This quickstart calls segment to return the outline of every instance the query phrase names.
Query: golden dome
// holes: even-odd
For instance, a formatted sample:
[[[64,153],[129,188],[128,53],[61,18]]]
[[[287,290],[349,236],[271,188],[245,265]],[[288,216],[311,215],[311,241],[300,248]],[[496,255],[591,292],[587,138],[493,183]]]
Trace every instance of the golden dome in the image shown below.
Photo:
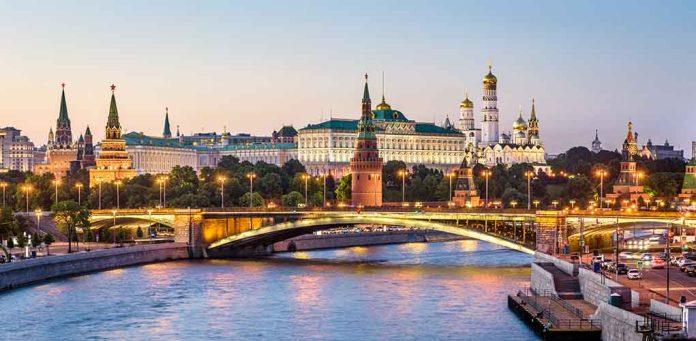
[[[467,91],[465,100],[464,100],[460,102],[460,108],[473,108],[473,103],[468,97],[468,91]]]
[[[517,119],[513,124],[513,129],[517,131],[518,130],[527,130],[527,123],[522,116],[521,111]]]
[[[492,67],[493,66],[489,65],[489,73],[483,77],[483,81],[484,85],[486,88],[495,89],[495,88],[497,84],[497,79],[492,73]]]
[[[382,101],[381,103],[377,105],[376,110],[391,110],[391,106],[390,105],[386,103],[384,96],[382,97]]]

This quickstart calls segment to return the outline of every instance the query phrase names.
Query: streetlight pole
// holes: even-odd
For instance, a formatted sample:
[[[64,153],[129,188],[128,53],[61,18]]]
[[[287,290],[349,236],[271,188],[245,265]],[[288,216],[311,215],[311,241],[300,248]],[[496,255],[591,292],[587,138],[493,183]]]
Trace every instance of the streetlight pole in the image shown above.
[[[117,210],[120,209],[120,197],[119,190],[121,183],[120,179],[114,182],[114,183],[116,187],[116,191],[117,205]]]
[[[526,171],[525,174],[527,178],[527,187],[528,197],[527,206],[527,210],[531,210],[531,178],[534,174],[534,172],[532,171]]]
[[[116,245],[116,216],[117,210],[112,210],[113,220],[113,233],[112,231],[113,237],[113,245]]]
[[[489,188],[488,186],[489,178],[492,172],[489,170],[487,169],[482,172],[482,173],[485,178],[485,207],[488,208],[489,204]]]
[[[40,221],[41,216],[42,212],[42,210],[40,209],[36,209],[35,211],[37,219],[37,229],[40,233],[41,232]]]
[[[76,183],[75,185],[78,191],[78,204],[81,205],[81,190],[83,186],[81,183]]]
[[[326,176],[328,176],[324,173],[322,173],[323,181],[323,207],[326,207],[326,195],[327,191],[326,182]]]
[[[219,176],[218,178],[218,182],[220,182],[221,200],[221,208],[225,209],[224,208],[224,184],[226,180],[226,177],[222,176]]]
[[[402,178],[402,207],[405,203],[405,176],[409,173],[405,170],[401,170],[400,169],[399,174]]]
[[[3,208],[5,208],[6,204],[6,188],[8,184],[5,182],[0,182],[0,187],[2,187],[3,191]]]
[[[30,185],[25,185],[24,184],[23,189],[25,193],[26,201],[26,213],[29,213],[29,193],[31,192],[32,188]]]
[[[249,195],[250,193],[249,202],[249,207],[252,208],[253,208],[253,180],[256,176],[257,175],[253,172],[250,172],[245,175],[249,178],[250,184],[250,190]]]
[[[603,207],[603,180],[605,175],[607,175],[607,172],[604,170],[598,170],[596,173],[596,175],[600,177],[600,209],[604,208]]]
[[[614,258],[617,262],[618,265],[619,243],[619,222],[618,218],[616,218],[616,222],[615,229],[616,238],[615,253]],[[615,270],[615,280],[618,281],[618,266],[617,266]]]
[[[102,184],[101,180],[98,180],[98,209],[101,210],[102,208]]]
[[[451,172],[448,173],[449,181],[449,202],[452,202],[452,178],[455,173]]]
[[[305,207],[309,206],[308,205],[308,183],[309,175],[305,174],[304,173],[303,178],[305,181]]]
[[[60,185],[61,181],[58,179],[54,179],[53,182],[55,189],[55,204],[59,203],[58,202],[58,186]]]
[[[162,196],[163,194],[162,208],[166,208],[166,189],[168,178],[169,177],[165,176],[162,179]]]

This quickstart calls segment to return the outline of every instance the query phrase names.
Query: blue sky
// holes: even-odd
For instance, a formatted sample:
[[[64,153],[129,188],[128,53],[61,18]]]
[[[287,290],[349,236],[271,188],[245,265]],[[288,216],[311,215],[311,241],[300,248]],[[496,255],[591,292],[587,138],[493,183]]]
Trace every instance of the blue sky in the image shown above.
[[[607,150],[617,148],[625,136],[626,122],[633,119],[641,144],[649,138],[660,143],[666,139],[690,151],[690,140],[696,140],[696,63],[696,3],[685,1],[561,1],[251,1],[247,2],[151,1],[2,1],[0,6],[0,126],[11,125],[23,129],[37,144],[45,143],[47,131],[58,116],[60,82],[65,82],[74,133],[89,124],[99,139],[103,134],[111,83],[115,83],[122,123],[127,130],[161,134],[165,106],[169,106],[171,123],[187,133],[204,130],[266,134],[290,122],[297,128],[330,117],[359,118],[363,73],[369,72],[374,104],[379,100],[382,70],[386,75],[386,101],[413,120],[442,122],[448,113],[452,119],[458,116],[458,105],[468,87],[479,120],[481,81],[490,60],[499,79],[499,103],[502,131],[509,131],[521,103],[527,116],[533,96],[536,100],[542,135],[549,153],[557,153],[575,145],[589,145],[597,128]]]

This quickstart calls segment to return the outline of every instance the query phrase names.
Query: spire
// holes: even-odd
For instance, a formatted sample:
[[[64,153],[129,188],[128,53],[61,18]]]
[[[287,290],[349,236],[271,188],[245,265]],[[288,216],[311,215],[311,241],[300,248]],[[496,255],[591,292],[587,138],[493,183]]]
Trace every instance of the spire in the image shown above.
[[[532,107],[530,117],[530,121],[535,121],[537,120],[535,106],[535,100],[533,97],[532,102]]]
[[[62,86],[62,90],[60,108],[58,121],[59,123],[63,123],[67,122],[69,125],[69,120],[67,107],[64,87],[65,89],[65,82],[60,85]]]
[[[90,131],[89,125],[88,125],[85,132],[85,136],[92,136],[91,129]]]
[[[84,138],[82,134],[79,136],[78,142],[81,143],[85,142],[84,141]]]
[[[375,138],[375,133],[374,135],[375,127],[373,121],[373,115],[371,107],[371,100],[369,95],[368,80],[368,76],[369,75],[365,74],[365,83],[363,96],[362,103],[362,111],[361,118],[358,125],[359,134],[359,138]]]
[[[370,98],[368,86],[368,74],[366,74],[364,75],[365,79],[365,83],[363,97],[363,103],[368,102],[370,102]]]
[[[179,137],[180,136],[179,125],[177,125],[177,137]]]
[[[171,138],[172,134],[171,135],[170,124],[168,114],[168,107],[166,107],[165,110],[165,119],[163,135],[164,138]]]
[[[115,90],[116,86],[112,84],[111,87],[112,93],[109,112],[107,124],[107,128],[120,128],[117,106],[115,98]]]

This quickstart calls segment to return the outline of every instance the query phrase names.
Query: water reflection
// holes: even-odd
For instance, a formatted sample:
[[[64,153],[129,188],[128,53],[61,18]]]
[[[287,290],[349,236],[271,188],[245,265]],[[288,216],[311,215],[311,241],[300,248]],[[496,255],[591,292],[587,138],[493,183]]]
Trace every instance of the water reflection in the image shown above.
[[[94,339],[180,339],[292,340],[301,339],[324,340],[423,340],[536,339],[529,329],[507,310],[505,296],[529,279],[529,256],[481,242],[467,240],[433,244],[419,243],[280,254],[263,260],[218,260],[165,263],[134,267],[60,280],[7,292],[0,296],[5,312],[12,318],[3,332],[17,339]]]

